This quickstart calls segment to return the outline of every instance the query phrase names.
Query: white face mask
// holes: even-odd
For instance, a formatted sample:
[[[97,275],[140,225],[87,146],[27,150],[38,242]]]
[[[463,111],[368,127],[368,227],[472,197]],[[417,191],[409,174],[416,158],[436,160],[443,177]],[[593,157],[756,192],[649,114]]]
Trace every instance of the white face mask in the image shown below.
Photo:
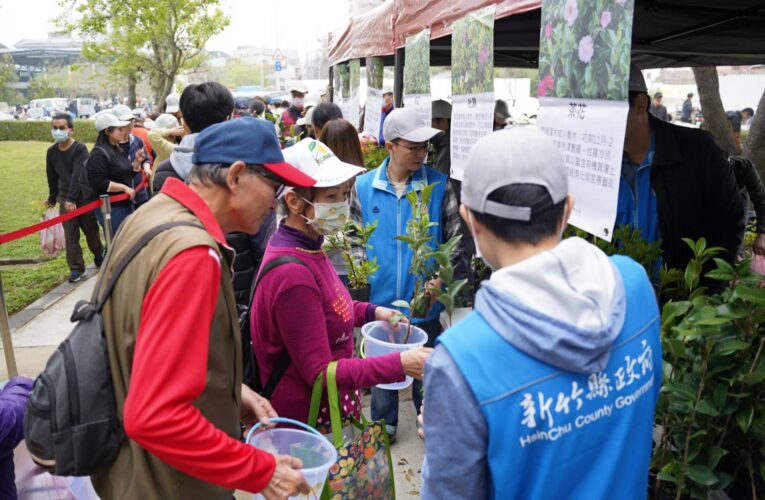
[[[470,232],[474,242],[475,250],[475,256],[479,258],[493,271],[497,270],[488,260],[484,258],[480,249],[479,242],[476,236],[474,228],[474,221],[472,216],[472,212],[469,208],[467,211],[468,224]]]
[[[344,201],[336,203],[312,203],[304,199],[305,202],[313,206],[315,214],[314,219],[309,219],[301,214],[308,224],[313,226],[319,234],[325,235],[335,233],[341,229],[348,218],[350,213],[350,206],[348,201]]]
[[[292,103],[295,107],[299,108],[303,107],[304,101],[305,100],[301,97],[296,97],[292,99]]]

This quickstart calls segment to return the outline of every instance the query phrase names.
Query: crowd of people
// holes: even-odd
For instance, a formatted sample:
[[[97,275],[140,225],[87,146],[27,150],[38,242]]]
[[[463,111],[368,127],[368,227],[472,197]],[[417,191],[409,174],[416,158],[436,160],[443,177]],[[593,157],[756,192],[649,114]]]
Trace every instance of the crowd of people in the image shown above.
[[[359,415],[360,390],[371,387],[371,419],[384,421],[391,441],[396,439],[399,411],[398,392],[373,387],[414,377],[413,400],[425,446],[422,498],[645,498],[655,407],[662,380],[659,308],[649,274],[629,257],[609,257],[583,238],[561,238],[575,201],[569,191],[567,169],[555,145],[533,126],[507,126],[507,104],[496,101],[494,130],[474,145],[461,183],[449,178],[450,103],[434,101],[431,122],[386,100],[379,141],[389,154],[379,166],[365,170],[358,130],[332,101],[305,107],[306,88],[296,87],[274,126],[274,108],[262,98],[241,104],[218,82],[204,82],[167,97],[166,110],[148,131],[143,110],[117,106],[95,115],[98,138],[91,151],[72,137],[74,123],[68,114],[54,115],[46,162],[50,190],[45,204],[68,212],[102,194],[126,193],[129,199],[112,204],[110,221],[90,212],[65,223],[70,281],[81,280],[85,265],[79,242],[81,229],[100,272],[109,277],[129,248],[153,227],[178,220],[194,224],[161,232],[128,265],[102,310],[118,419],[127,434],[116,459],[91,478],[102,498],[231,498],[234,489],[261,493],[270,500],[308,492],[299,458],[266,453],[242,442],[242,426],[281,415],[307,423],[313,382],[336,360],[341,412],[346,422]],[[647,242],[661,241],[663,260],[671,267],[683,269],[692,256],[681,238],[706,238],[708,245],[725,248],[723,258],[733,263],[742,245],[746,191],[751,195],[760,222],[765,220],[765,191],[755,172],[731,161],[704,131],[672,125],[656,117],[641,72],[633,67],[616,224],[636,227]],[[443,306],[431,295],[427,313],[410,321],[427,333],[425,347],[379,357],[357,359],[353,329],[373,320],[393,323],[400,318],[393,302],[412,298],[416,279],[409,271],[414,254],[397,240],[414,214],[405,195],[434,184],[428,209],[434,245],[463,235],[451,258],[457,277],[467,277],[470,258],[481,258],[493,273],[476,294],[474,312],[444,333],[437,318]],[[324,237],[339,232],[347,219],[378,225],[368,244],[354,248],[355,256],[382,264],[370,280],[369,302],[353,300],[345,285],[343,265],[324,251]],[[17,379],[0,394],[0,415],[18,415],[32,381]],[[260,395],[242,373],[250,351],[260,380],[269,381],[272,392]],[[239,315],[248,310],[251,344],[240,341]],[[326,395],[316,424],[320,433],[330,433]],[[4,423],[1,444],[18,443],[21,432]],[[107,256],[100,238],[98,223],[114,235]],[[285,126],[302,139],[284,148]],[[765,235],[759,234],[755,252],[765,253]],[[558,476],[553,463],[568,463],[567,474]],[[428,286],[441,289],[443,282],[434,277]]]

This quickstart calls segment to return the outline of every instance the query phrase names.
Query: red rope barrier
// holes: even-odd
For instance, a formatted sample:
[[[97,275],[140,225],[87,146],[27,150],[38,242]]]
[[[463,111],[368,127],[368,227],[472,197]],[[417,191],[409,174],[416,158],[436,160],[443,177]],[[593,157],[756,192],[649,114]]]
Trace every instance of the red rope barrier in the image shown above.
[[[74,218],[100,207],[103,202],[99,199],[60,216],[17,230],[8,233],[0,234],[0,245],[30,235],[57,224]],[[122,194],[114,195],[109,197],[111,204],[129,199],[127,192]],[[134,192],[146,186],[146,176],[136,188]]]

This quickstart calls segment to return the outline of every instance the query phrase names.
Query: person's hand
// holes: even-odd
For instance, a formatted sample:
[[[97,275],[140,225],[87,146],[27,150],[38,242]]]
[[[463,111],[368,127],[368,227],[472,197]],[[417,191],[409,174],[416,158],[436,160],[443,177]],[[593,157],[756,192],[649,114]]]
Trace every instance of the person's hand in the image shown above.
[[[387,324],[392,328],[396,327],[400,324],[406,324],[410,321],[398,311],[394,309],[378,306],[375,310],[375,319],[379,321],[383,321]]]
[[[129,195],[130,199],[133,200],[135,195],[135,191],[132,188],[128,186],[124,186],[124,188],[123,192]]]
[[[47,208],[53,208],[55,205],[55,203],[51,203],[49,200],[45,200],[44,202],[44,206]]]
[[[242,384],[241,395],[241,414],[242,422],[249,426],[259,422],[265,426],[273,426],[270,423],[270,418],[276,418],[278,415],[268,400],[258,394],[245,384]]]
[[[765,255],[765,234],[758,233],[753,243],[752,247],[753,251],[756,255],[761,255],[759,256]]]
[[[168,137],[171,137],[176,138],[185,136],[186,132],[185,128],[183,126],[179,126],[171,129],[168,129],[165,135]]]
[[[268,484],[260,493],[268,500],[286,500],[289,496],[303,495],[307,495],[311,493],[311,488],[307,483],[299,470],[302,466],[301,460],[287,455],[276,455],[276,468],[271,479]],[[319,492],[313,492],[317,497],[321,494],[320,490]]]
[[[152,173],[151,168],[151,167],[148,163],[144,163],[143,168],[144,173],[147,179],[151,178]]]
[[[424,439],[425,435],[424,428],[424,419],[425,403],[424,398],[420,408],[420,413],[417,418],[418,425],[417,432],[420,438]]]
[[[138,170],[139,172],[145,159],[145,154],[143,149],[140,149],[136,154],[136,156],[132,164],[133,166],[133,171],[137,172]]]
[[[430,348],[422,347],[417,349],[406,351],[401,353],[401,362],[403,370],[405,374],[419,380],[423,379],[425,362],[434,349]]]
[[[75,203],[69,201],[65,201],[64,204],[65,211],[68,212],[76,210],[77,207]]]

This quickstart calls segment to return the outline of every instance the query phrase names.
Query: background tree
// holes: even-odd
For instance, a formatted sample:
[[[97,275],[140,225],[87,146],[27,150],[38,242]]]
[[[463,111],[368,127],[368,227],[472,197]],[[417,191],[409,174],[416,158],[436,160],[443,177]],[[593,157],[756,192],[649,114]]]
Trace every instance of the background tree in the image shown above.
[[[695,78],[704,117],[704,126],[713,136],[718,146],[730,154],[736,152],[736,147],[734,143],[731,126],[727,118],[721,99],[719,89],[719,82],[717,68],[712,66],[692,67]]]
[[[55,97],[62,97],[60,81],[57,77],[49,75],[47,71],[42,72],[34,75],[29,81],[27,92],[28,99],[30,100]]]
[[[12,105],[17,104],[21,102],[21,96],[12,85],[16,83],[19,79],[13,59],[9,54],[3,54],[0,58],[0,102],[5,102]]]
[[[148,75],[155,103],[163,103],[166,96],[172,92],[175,78],[181,71],[198,67],[204,59],[204,45],[210,38],[224,29],[229,23],[228,18],[218,6],[220,0],[132,0],[128,2],[115,2],[111,0],[60,0],[61,5],[69,15],[62,23],[64,29],[83,38],[83,55],[106,63],[115,75],[124,77],[126,85],[134,87],[127,92],[135,99],[135,88],[133,84],[139,80],[142,74]]]
[[[743,145],[743,155],[754,163],[758,170],[761,178],[765,179],[765,91],[763,94],[756,109],[757,110],[751,122],[748,136]]]

